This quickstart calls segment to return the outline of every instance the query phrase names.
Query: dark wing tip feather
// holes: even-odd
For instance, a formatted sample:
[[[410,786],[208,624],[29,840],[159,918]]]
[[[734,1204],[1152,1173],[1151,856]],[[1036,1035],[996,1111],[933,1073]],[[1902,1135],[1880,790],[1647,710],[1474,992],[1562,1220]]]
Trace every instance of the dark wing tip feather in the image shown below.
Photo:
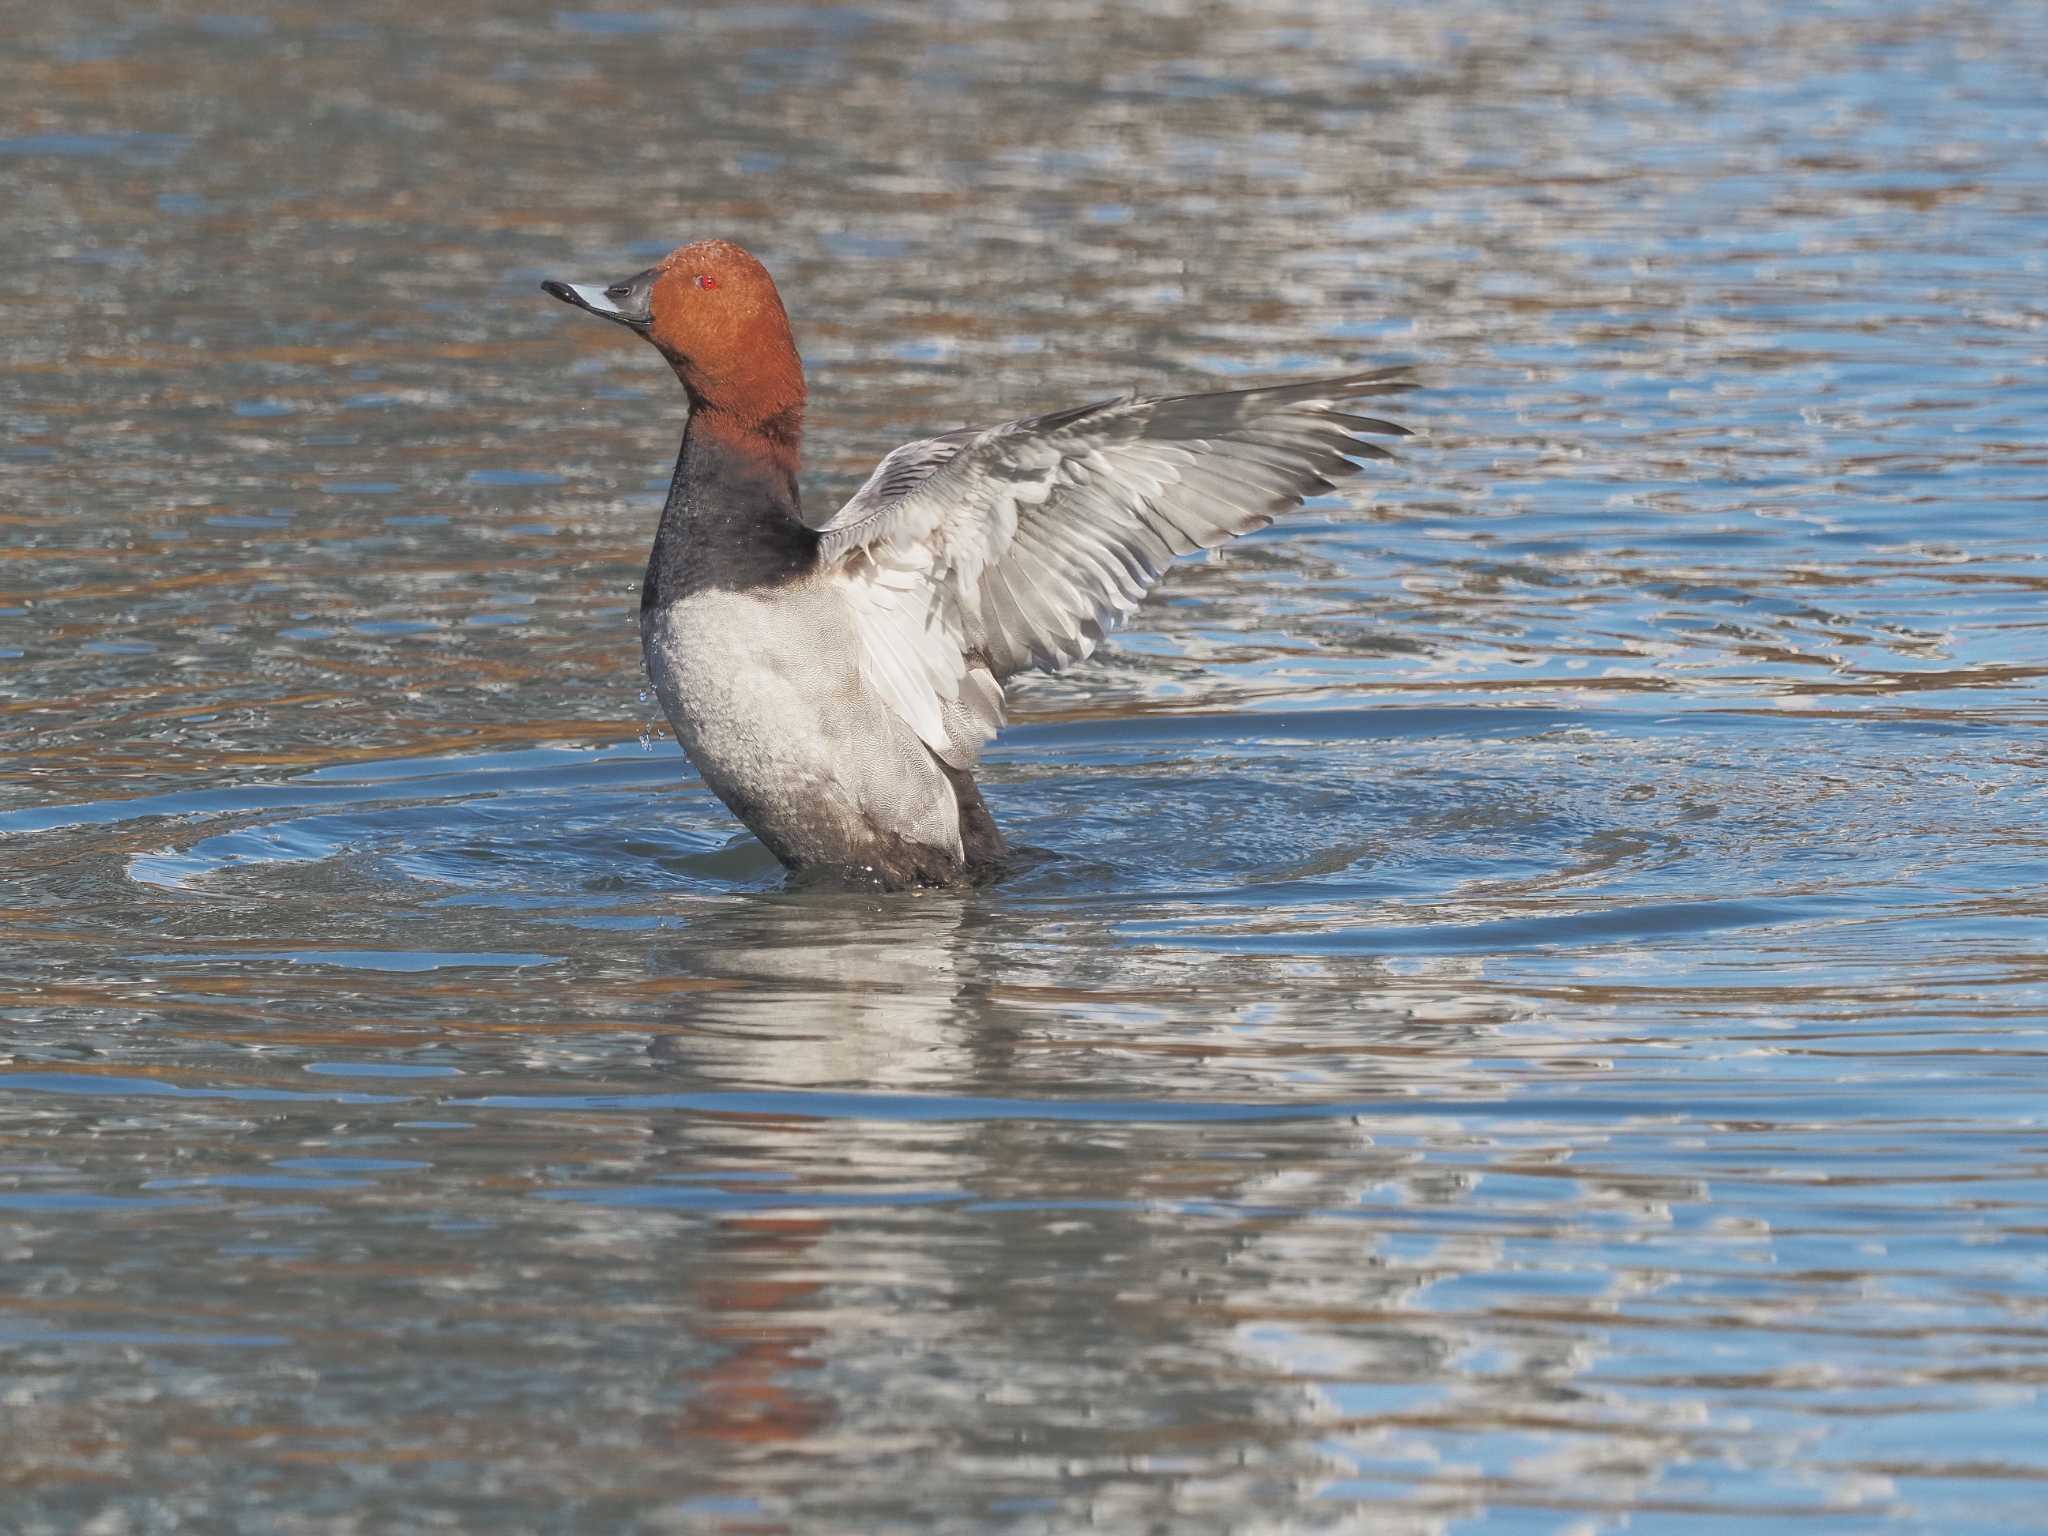
[[[1413,430],[1403,425],[1381,418],[1360,416],[1338,411],[1323,412],[1323,419],[1340,425],[1349,432],[1400,437],[1414,436]]]
[[[1341,452],[1349,458],[1384,462],[1394,460],[1395,456],[1392,451],[1378,444],[1351,438]]]
[[[1410,365],[1400,364],[1324,381],[1338,396],[1351,397],[1403,393],[1421,387]]]

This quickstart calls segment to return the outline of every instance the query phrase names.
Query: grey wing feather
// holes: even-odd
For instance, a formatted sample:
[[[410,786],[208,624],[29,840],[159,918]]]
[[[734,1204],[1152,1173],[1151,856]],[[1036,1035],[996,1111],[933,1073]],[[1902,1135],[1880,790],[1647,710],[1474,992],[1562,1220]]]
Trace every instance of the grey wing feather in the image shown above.
[[[990,428],[919,441],[893,451],[848,503],[818,527],[820,568],[841,582],[856,616],[864,675],[940,757],[966,767],[1002,722],[1002,680],[1030,666],[1056,670],[1089,655],[1107,631],[1131,612],[1173,559],[1264,526],[1306,496],[1323,493],[1359,459],[1391,456],[1359,435],[1407,436],[1397,424],[1348,409],[1353,402],[1413,387],[1401,368],[1277,387],[1159,398],[1123,397]]]
[[[977,434],[974,428],[903,444],[887,454],[846,504],[821,527],[836,529],[838,537],[845,538],[851,530],[884,513],[903,496],[957,456]]]

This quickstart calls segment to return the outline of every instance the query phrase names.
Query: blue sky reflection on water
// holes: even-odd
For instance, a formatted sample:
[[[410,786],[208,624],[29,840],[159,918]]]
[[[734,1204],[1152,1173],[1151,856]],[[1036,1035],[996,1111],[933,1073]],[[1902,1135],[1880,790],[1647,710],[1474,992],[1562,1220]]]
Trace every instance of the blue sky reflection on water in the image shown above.
[[[2048,1098],[2043,1098],[2048,350],[2048,11],[1920,0],[1713,7],[1275,4],[1037,8],[395,6],[336,13],[68,7],[15,16],[0,70],[0,244],[16,277],[0,323],[0,1388],[0,1526],[13,1531],[618,1530],[1642,1532],[2033,1529],[2048,1468]],[[793,890],[688,771],[644,692],[633,610],[681,409],[659,362],[542,299],[541,277],[602,278],[713,232],[760,250],[783,284],[813,383],[806,496],[828,506],[904,437],[1136,388],[1178,390],[1402,361],[1419,369],[1401,457],[1213,559],[1187,564],[1095,662],[1023,687],[984,780],[1025,859],[998,888],[893,900]]]

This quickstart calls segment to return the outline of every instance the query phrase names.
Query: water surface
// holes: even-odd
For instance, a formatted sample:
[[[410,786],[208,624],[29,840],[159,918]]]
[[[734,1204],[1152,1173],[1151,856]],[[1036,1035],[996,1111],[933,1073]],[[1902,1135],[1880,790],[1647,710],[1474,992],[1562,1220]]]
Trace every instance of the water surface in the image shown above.
[[[1772,5],[1208,4],[580,9],[369,2],[344,8],[8,7],[0,90],[0,1342],[0,1529],[84,1531],[2008,1531],[2036,1525],[2048,1469],[2048,921],[2048,447],[2047,11],[1914,0]],[[1406,361],[1420,372],[1403,456],[1212,560],[1187,564],[1094,663],[1022,685],[983,779],[997,818],[1038,856],[997,889],[893,898],[794,892],[682,763],[638,672],[635,589],[681,423],[678,392],[653,353],[539,295],[539,278],[607,279],[709,233],[747,242],[780,277],[812,375],[809,504],[831,506],[902,438],[1136,388],[1187,389]]]

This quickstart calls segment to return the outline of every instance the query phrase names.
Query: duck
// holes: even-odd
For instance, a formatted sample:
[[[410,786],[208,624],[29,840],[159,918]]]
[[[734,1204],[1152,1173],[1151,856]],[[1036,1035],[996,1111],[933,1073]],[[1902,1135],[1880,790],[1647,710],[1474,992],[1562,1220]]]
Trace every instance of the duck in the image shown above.
[[[896,891],[991,881],[1010,855],[974,775],[984,748],[1005,723],[1006,684],[1027,670],[1057,671],[1084,661],[1178,559],[1257,530],[1388,450],[1370,438],[1410,435],[1360,405],[1413,387],[1405,368],[1391,367],[1263,387],[1151,397],[1129,393],[986,427],[945,432],[895,447],[836,512],[807,519],[798,492],[807,382],[783,300],[766,266],[738,244],[713,238],[685,244],[641,272],[604,285],[546,279],[544,293],[641,336],[669,363],[687,398],[687,421],[640,590],[639,626],[646,669],[681,749],[708,787],[787,869],[809,879]]]

